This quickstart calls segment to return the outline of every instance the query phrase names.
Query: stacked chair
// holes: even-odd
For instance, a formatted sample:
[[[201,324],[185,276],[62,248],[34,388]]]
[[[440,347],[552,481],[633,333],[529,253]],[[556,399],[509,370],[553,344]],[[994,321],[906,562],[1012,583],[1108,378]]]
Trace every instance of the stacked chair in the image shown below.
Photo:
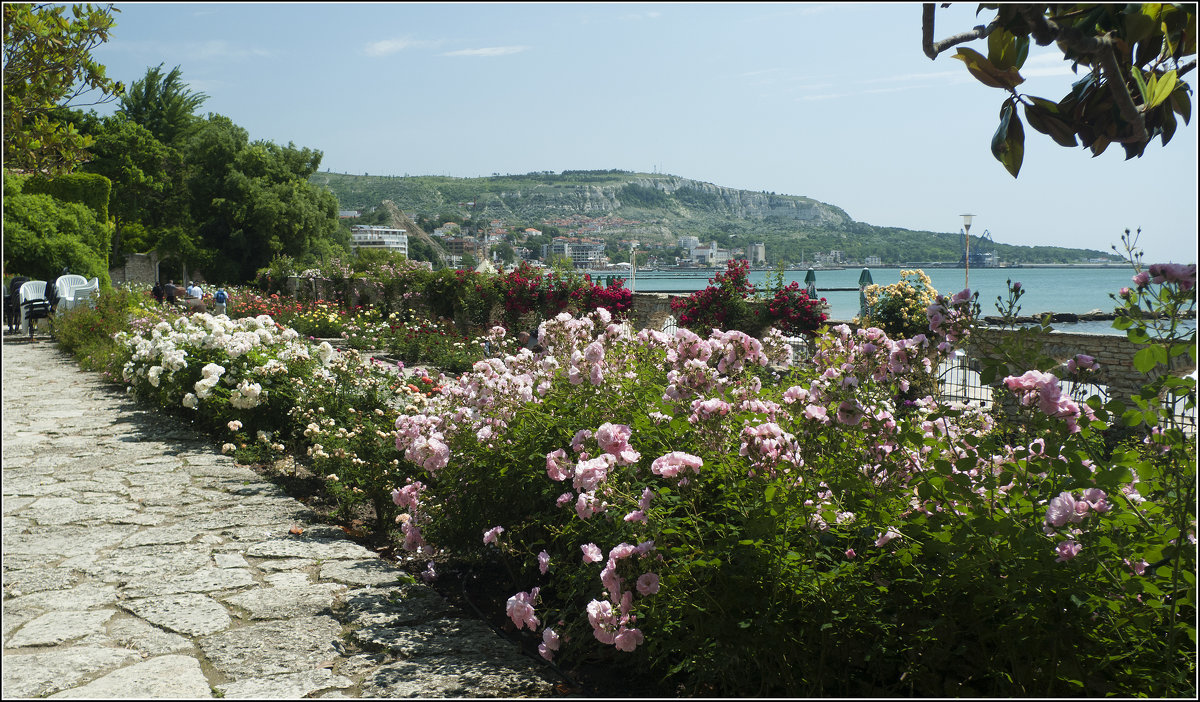
[[[51,312],[51,305],[45,294],[46,290],[46,281],[30,281],[21,285],[18,296],[21,318],[21,328],[22,332],[27,330],[32,340],[38,319],[48,318]]]

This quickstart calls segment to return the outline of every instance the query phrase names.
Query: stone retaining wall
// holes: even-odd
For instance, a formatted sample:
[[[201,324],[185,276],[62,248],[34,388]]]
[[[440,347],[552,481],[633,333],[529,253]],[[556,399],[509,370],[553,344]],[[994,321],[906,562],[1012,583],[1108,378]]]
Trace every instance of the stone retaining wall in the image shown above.
[[[1127,400],[1145,384],[1163,371],[1157,370],[1148,374],[1140,372],[1133,365],[1133,357],[1143,346],[1133,343],[1122,335],[1052,332],[1043,345],[1042,351],[1062,363],[1076,355],[1081,354],[1093,357],[1100,366],[1097,372],[1097,384],[1106,386],[1109,390],[1110,397]],[[1195,370],[1195,366],[1186,355],[1172,358],[1170,372],[1176,375],[1183,375]],[[974,332],[977,337],[982,337],[985,344],[989,345],[997,341],[1008,332],[997,329],[985,329]],[[968,345],[967,352],[969,356],[977,354],[977,345]]]

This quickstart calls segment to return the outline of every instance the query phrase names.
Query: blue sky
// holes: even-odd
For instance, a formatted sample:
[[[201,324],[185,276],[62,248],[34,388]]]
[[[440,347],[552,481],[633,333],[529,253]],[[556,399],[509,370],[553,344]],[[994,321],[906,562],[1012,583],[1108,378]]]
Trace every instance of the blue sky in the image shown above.
[[[160,62],[166,70],[179,65],[190,88],[210,95],[202,110],[226,115],[256,138],[321,150],[323,169],[358,174],[481,176],[572,169],[655,170],[733,188],[807,196],[841,207],[855,219],[876,225],[958,232],[964,211],[977,215],[972,231],[1009,244],[1074,246],[1108,251],[1126,228],[1140,228],[1148,260],[1196,261],[1197,124],[1181,125],[1167,149],[1156,141],[1142,158],[1126,162],[1116,146],[1095,159],[1084,149],[1064,149],[1027,127],[1025,166],[1014,181],[988,150],[1004,94],[977,83],[948,51],[933,62],[922,53],[919,3],[859,4],[653,4],[121,3],[110,41],[93,52],[113,78],[131,83]],[[1023,92],[1058,101],[1074,78],[1055,50],[1033,48],[1025,67]],[[989,18],[967,2],[938,12],[937,39],[963,31]]]

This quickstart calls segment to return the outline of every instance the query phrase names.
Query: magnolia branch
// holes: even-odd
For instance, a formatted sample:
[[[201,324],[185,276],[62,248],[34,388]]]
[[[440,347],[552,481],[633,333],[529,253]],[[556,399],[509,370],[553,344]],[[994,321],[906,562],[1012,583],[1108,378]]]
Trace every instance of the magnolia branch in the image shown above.
[[[940,53],[951,47],[986,37],[998,26],[998,22],[994,21],[987,26],[981,25],[977,26],[971,30],[936,42],[933,41],[935,7],[935,3],[924,3],[923,8],[922,24],[924,53],[932,60],[937,58]]]
[[[1110,35],[1089,36],[1072,27],[1061,27],[1044,16],[1042,12],[1031,7],[1021,7],[1020,14],[1029,23],[1034,40],[1043,47],[1057,40],[1082,56],[1096,56],[1104,72],[1108,77],[1106,83],[1122,118],[1133,126],[1133,134],[1117,140],[1123,143],[1143,143],[1149,140],[1143,114],[1134,103],[1115,53]]]
[[[1019,12],[1030,26],[1030,34],[1039,46],[1046,46],[1053,42],[1058,41],[1082,57],[1095,57],[1108,77],[1107,84],[1122,118],[1132,125],[1133,134],[1117,140],[1124,143],[1143,143],[1149,140],[1143,114],[1134,102],[1115,54],[1112,41],[1109,35],[1097,37],[1085,35],[1072,27],[1061,27],[1051,20],[1047,19],[1039,8],[1034,6],[1021,6]],[[980,25],[969,31],[934,42],[935,3],[924,3],[922,17],[922,48],[929,59],[935,59],[940,53],[953,46],[989,36],[998,27],[998,20],[994,20],[986,26]],[[1185,67],[1185,73],[1195,67],[1195,61]]]

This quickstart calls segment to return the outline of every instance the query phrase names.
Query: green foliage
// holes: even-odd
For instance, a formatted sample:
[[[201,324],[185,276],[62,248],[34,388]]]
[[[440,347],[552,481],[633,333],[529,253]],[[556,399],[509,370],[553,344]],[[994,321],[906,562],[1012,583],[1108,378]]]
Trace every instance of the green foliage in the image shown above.
[[[107,222],[109,218],[109,202],[113,183],[105,176],[93,173],[70,173],[49,178],[39,175],[34,175],[25,183],[23,192],[30,194],[46,194],[64,202],[75,202],[85,205],[95,212],[100,222]]]
[[[25,185],[29,181],[29,176],[14,172],[5,171],[3,177],[3,193],[5,198],[22,193]]]
[[[1196,53],[1196,13],[1194,4],[1087,4],[1065,5],[1003,4],[980,7],[996,10],[996,17],[978,36],[987,38],[987,56],[969,48],[958,48],[953,58],[963,61],[971,75],[985,85],[1009,92],[1000,109],[1000,124],[991,141],[992,154],[1016,178],[1021,167],[1024,148],[1024,131],[1017,107],[1022,107],[1028,124],[1063,147],[1083,146],[1098,156],[1113,142],[1122,145],[1127,159],[1142,156],[1147,145],[1157,137],[1166,147],[1177,129],[1177,115],[1187,123],[1191,112],[1191,88],[1179,77],[1196,64],[1184,65],[1184,60]],[[1055,42],[1075,71],[1082,66],[1088,70],[1058,102],[1017,92],[1024,79],[1020,73],[1032,40],[1043,46]],[[936,48],[933,43],[934,5],[925,7],[924,46],[931,59],[945,48],[976,37],[969,36]]]
[[[670,196],[665,192],[656,188],[644,186],[634,183],[630,183],[621,187],[616,193],[616,197],[625,205],[631,207],[656,208],[668,208],[672,203]]]
[[[162,72],[162,63],[155,67],[149,68],[144,78],[134,81],[120,99],[118,112],[132,122],[143,126],[161,143],[171,145],[178,143],[198,121],[195,113],[206,100],[208,95],[191,91],[182,80],[182,70],[178,65],[164,76]]]
[[[59,346],[76,357],[83,369],[98,372],[106,379],[120,384],[122,367],[128,359],[128,352],[113,339],[117,333],[131,331],[131,319],[135,315],[144,320],[147,312],[142,306],[148,291],[120,287],[103,290],[98,297],[95,307],[80,306],[70,310],[60,310],[51,317],[52,335]]]
[[[100,104],[111,100],[123,91],[122,85],[107,78],[104,67],[91,59],[91,51],[107,40],[113,24],[112,12],[120,11],[110,6],[74,5],[68,17],[66,5],[19,3],[4,3],[4,159],[6,167],[53,173],[67,172],[86,158],[91,139],[77,130],[74,124],[62,121],[60,109],[80,104],[76,100],[92,91],[99,91],[99,96],[92,104]]]
[[[94,158],[81,169],[103,175],[112,181],[113,189],[109,205],[116,227],[113,244],[114,256],[119,257],[128,252],[143,253],[154,247],[166,228],[189,225],[186,194],[183,184],[184,166],[181,154],[158,140],[145,127],[121,116],[113,116],[99,121],[92,132],[96,140],[92,150]],[[140,231],[128,232],[130,227],[140,227]],[[135,241],[126,242],[128,236],[133,236]]]
[[[4,267],[7,272],[21,273],[36,280],[55,281],[64,267],[87,278],[98,277],[103,288],[110,285],[107,261],[111,231],[111,225],[99,220],[93,210],[77,202],[65,202],[44,194],[22,194],[6,197],[4,207]]]
[[[310,185],[308,180],[320,163],[321,152],[288,144],[285,148],[267,141],[249,142],[246,132],[226,118],[211,114],[186,141],[183,151],[188,170],[187,186],[191,196],[191,213],[200,231],[200,246],[211,254],[210,275],[225,280],[249,280],[275,256],[284,255],[306,263],[314,263],[316,251],[331,253],[328,242],[338,234],[337,201],[326,191]]]

